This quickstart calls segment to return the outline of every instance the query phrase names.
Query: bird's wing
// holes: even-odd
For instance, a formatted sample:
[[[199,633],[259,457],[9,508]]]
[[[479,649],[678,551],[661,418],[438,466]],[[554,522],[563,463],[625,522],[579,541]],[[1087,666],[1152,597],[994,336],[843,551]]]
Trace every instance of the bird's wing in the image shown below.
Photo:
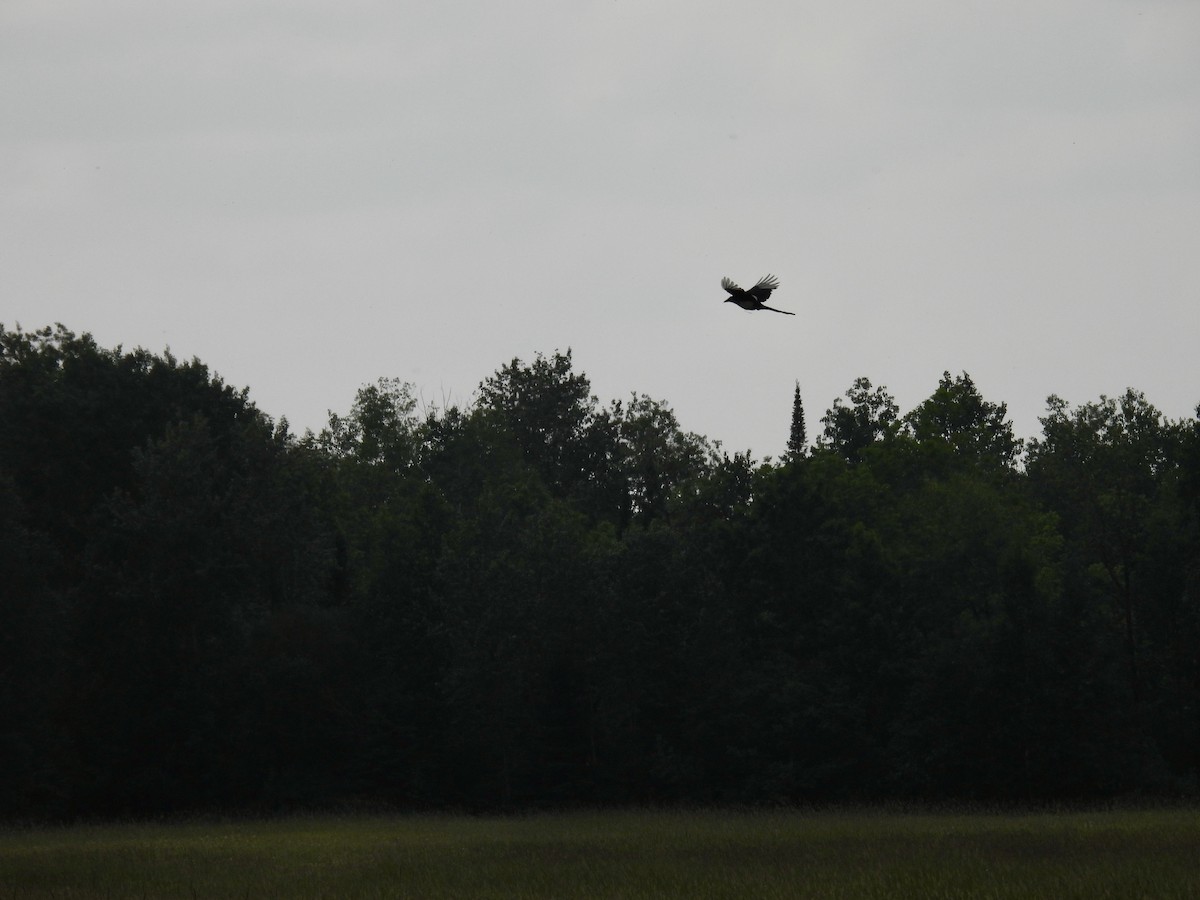
[[[722,277],[721,284],[724,289],[732,295],[742,292],[742,289],[728,277]]]
[[[772,275],[767,275],[762,278],[751,288],[746,292],[761,302],[769,298],[772,291],[779,287],[778,279]]]

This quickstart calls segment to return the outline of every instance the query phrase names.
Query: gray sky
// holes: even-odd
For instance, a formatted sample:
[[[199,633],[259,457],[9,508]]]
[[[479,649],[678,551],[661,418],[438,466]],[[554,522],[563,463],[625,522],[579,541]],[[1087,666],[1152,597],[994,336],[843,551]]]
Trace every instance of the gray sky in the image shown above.
[[[785,449],[794,381],[800,380],[810,427],[858,375],[888,386],[905,412],[932,393],[943,370],[970,373],[986,400],[1007,402],[1019,435],[1035,435],[1050,392],[1079,404],[1135,386],[1172,419],[1193,414],[1200,391],[1200,1],[1082,0],[912,3],[604,0],[413,3],[390,0],[111,0],[4,0],[0,5],[0,322],[32,328],[59,321],[101,342],[197,357],[299,433],[348,408],[358,387],[386,375],[413,382],[429,403],[470,401],[478,382],[510,359],[569,347],[603,402],[638,391],[669,402],[685,427],[762,457]],[[747,286],[769,271],[782,280],[770,303],[798,314],[746,313],[723,303],[722,275]]]

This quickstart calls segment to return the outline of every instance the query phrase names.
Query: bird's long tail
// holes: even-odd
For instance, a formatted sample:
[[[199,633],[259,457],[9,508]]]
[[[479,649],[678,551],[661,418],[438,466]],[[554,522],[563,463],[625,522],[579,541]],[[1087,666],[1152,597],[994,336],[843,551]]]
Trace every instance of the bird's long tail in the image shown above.
[[[788,315],[794,315],[796,313],[777,309],[764,305],[763,304],[762,308],[768,310]]]

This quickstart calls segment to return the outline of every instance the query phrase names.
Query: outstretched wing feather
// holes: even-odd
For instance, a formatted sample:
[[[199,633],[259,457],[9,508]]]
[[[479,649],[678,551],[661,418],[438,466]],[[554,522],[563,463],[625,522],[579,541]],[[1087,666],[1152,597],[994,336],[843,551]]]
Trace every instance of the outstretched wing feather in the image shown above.
[[[777,289],[779,285],[778,279],[773,275],[768,274],[759,280],[747,293],[761,302],[768,299],[773,290]]]
[[[723,277],[721,281],[721,286],[732,295],[741,292],[740,287],[728,277]]]

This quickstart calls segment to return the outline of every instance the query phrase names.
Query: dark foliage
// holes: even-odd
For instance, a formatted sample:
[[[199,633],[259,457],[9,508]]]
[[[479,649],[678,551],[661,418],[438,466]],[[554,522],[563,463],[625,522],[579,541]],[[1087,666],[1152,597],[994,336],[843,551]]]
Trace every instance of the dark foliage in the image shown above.
[[[568,353],[508,363],[483,383],[474,407],[419,412],[411,388],[388,378],[366,387],[322,433],[296,440],[198,362],[103,347],[63,329],[0,331],[0,815],[54,817],[352,805],[497,809],[646,802],[791,802],[896,798],[1012,800],[1110,797],[1125,791],[1195,793],[1200,758],[1200,423],[1167,421],[1137,392],[1073,408],[1052,396],[1041,437],[1022,448],[1001,405],[983,400],[969,376],[944,376],[931,397],[903,416],[887,391],[862,378],[826,412],[815,449],[808,447],[798,386],[785,462],[761,465],[682,430],[670,407],[641,394],[601,407]]]

